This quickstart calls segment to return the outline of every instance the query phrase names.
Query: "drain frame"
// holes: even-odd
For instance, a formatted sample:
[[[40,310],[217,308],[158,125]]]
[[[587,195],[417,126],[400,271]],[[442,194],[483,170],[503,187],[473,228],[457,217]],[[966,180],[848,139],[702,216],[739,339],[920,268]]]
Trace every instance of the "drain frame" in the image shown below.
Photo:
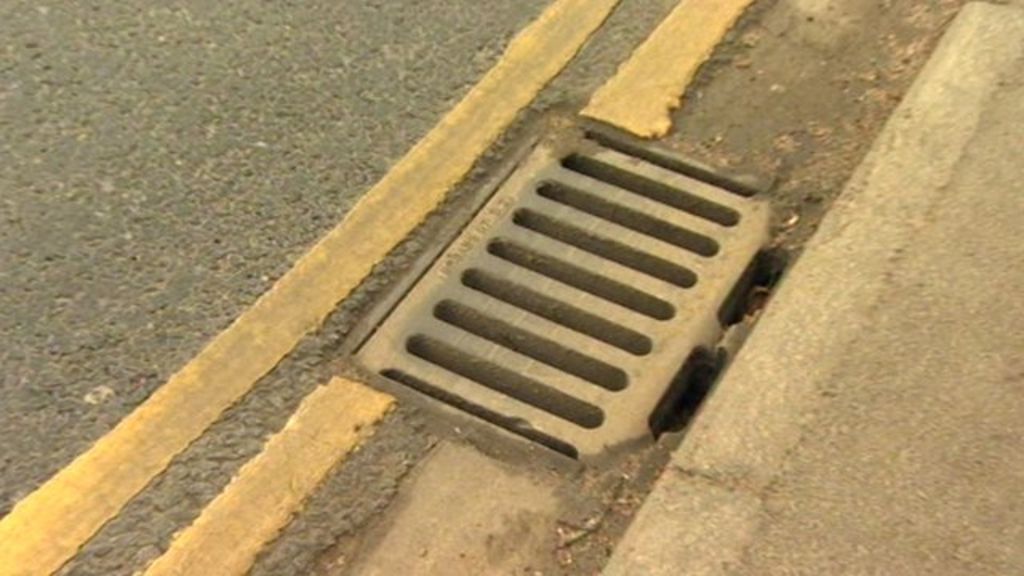
[[[592,460],[615,451],[617,447],[655,439],[659,432],[651,429],[650,420],[669,392],[669,381],[664,382],[663,390],[657,394],[647,393],[648,400],[640,412],[632,415],[633,423],[631,433],[617,435],[614,441],[603,440],[586,442],[571,434],[572,440],[563,440],[565,430],[552,434],[528,421],[500,413],[485,406],[472,406],[472,401],[433,382],[409,383],[409,379],[399,375],[396,368],[380,368],[364,361],[363,352],[401,307],[405,301],[430,275],[449,276],[459,271],[466,258],[488,252],[494,257],[493,245],[514,243],[499,233],[499,222],[513,213],[515,206],[529,206],[522,198],[550,183],[551,165],[564,172],[563,163],[573,153],[590,154],[594,148],[606,148],[608,142],[615,142],[611,157],[628,156],[621,151],[643,150],[645,155],[636,157],[658,170],[672,172],[692,182],[694,174],[706,178],[712,173],[714,183],[695,181],[698,185],[729,194],[724,205],[727,211],[719,211],[717,221],[711,223],[726,230],[737,227],[737,221],[756,223],[740,225],[736,236],[749,236],[743,243],[733,237],[728,243],[729,257],[742,260],[735,266],[734,283],[738,283],[769,238],[769,209],[766,202],[751,200],[754,185],[714,173],[705,167],[685,161],[655,145],[634,142],[607,128],[588,123],[578,129],[580,134],[570,139],[563,137],[552,140],[534,138],[516,148],[516,153],[474,198],[472,211],[445,227],[444,238],[432,244],[392,291],[359,322],[346,341],[347,352],[363,371],[384,373],[371,377],[372,383],[407,397],[411,394],[426,405],[442,407],[447,416],[457,415],[460,422],[484,420],[482,426],[494,426],[501,436],[516,435],[573,458]],[[713,349],[727,329],[717,321],[719,309],[733,289],[717,289],[722,296],[707,306],[703,319],[690,325],[695,345],[672,366],[667,368],[671,380],[697,348]],[[692,250],[695,259],[687,264],[703,282],[682,282],[686,290],[710,280],[729,283],[728,274],[716,279],[714,259],[720,257],[720,245],[709,251],[705,248]],[[423,297],[425,313],[434,322],[435,309],[445,298]],[[621,352],[641,359],[651,352],[640,347],[623,345]],[[613,218],[637,218],[626,210]],[[584,394],[598,404],[609,401],[608,397],[596,401],[593,393]],[[695,230],[707,229],[708,224],[696,221]],[[603,418],[589,429],[600,429],[606,423]],[[428,394],[423,392],[423,384],[434,387]],[[680,174],[679,163],[686,165],[686,174]],[[526,268],[526,276],[537,273]],[[735,212],[735,218],[721,215]],[[707,188],[697,195],[707,195]],[[647,197],[644,202],[658,202]]]

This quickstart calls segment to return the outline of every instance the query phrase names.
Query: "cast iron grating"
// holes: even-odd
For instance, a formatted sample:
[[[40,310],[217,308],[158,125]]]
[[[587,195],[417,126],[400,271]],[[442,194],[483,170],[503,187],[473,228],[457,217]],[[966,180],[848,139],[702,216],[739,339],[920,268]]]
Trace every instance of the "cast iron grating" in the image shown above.
[[[600,133],[589,133],[572,146],[539,144],[394,308],[356,354],[361,364],[391,381],[572,457],[593,457],[616,445],[652,435],[648,424],[682,365],[699,350],[711,349],[724,333],[717,312],[768,238],[768,209],[743,187],[663,151]]]

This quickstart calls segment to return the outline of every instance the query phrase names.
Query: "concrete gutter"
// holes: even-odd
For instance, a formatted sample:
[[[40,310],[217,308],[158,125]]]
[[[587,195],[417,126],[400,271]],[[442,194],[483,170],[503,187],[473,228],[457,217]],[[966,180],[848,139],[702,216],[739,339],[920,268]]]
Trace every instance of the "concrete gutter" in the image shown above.
[[[1024,9],[973,2],[961,12],[775,298],[737,360],[718,387],[606,568],[605,576],[677,574],[854,573],[1024,573],[1024,508],[1020,496],[1024,480],[1024,354],[1024,306],[1011,292],[1024,282],[1024,244],[1019,240],[1020,215],[1024,213],[1024,167],[1019,162],[1024,115]]]

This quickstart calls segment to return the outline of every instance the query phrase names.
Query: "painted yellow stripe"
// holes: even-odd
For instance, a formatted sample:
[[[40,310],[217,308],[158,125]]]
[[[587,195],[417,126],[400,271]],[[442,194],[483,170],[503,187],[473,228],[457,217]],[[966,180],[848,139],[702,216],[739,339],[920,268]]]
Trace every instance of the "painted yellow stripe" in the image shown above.
[[[679,107],[683,94],[699,68],[711,54],[715,47],[753,0],[682,0],[644,43],[639,46],[613,77],[595,93],[581,114],[613,125],[645,138],[665,136],[671,127],[671,111]]]
[[[371,271],[373,267],[429,214],[544,85],[560,72],[613,9],[619,0],[557,0],[534,22],[514,38],[499,61],[462,100],[351,210],[344,220],[305,255],[274,286],[190,362],[104,437],[20,503],[0,523],[0,575],[33,576],[53,573],[126,504],[229,407],[244,395],[334,309]]]
[[[167,552],[156,560],[145,572],[146,576],[231,576],[247,574],[263,545],[275,538],[332,467],[346,456],[370,432],[372,425],[382,417],[392,405],[393,399],[356,382],[336,378],[308,395],[281,431],[269,439],[262,452],[243,466],[236,477],[204,510],[191,526],[178,535]]]

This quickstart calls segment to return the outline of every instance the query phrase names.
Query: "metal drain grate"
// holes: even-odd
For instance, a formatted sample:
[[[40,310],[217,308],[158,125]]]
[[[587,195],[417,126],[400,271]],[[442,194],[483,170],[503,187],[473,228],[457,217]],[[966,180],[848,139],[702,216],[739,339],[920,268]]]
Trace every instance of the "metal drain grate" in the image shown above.
[[[725,190],[711,174],[664,153],[599,133],[589,134],[567,151],[540,144],[390,313],[356,355],[362,365],[388,379],[571,456],[590,457],[620,443],[651,435],[648,423],[677,373],[696,350],[713,348],[724,332],[717,313],[768,237],[768,210],[764,204],[746,197],[744,189]]]

